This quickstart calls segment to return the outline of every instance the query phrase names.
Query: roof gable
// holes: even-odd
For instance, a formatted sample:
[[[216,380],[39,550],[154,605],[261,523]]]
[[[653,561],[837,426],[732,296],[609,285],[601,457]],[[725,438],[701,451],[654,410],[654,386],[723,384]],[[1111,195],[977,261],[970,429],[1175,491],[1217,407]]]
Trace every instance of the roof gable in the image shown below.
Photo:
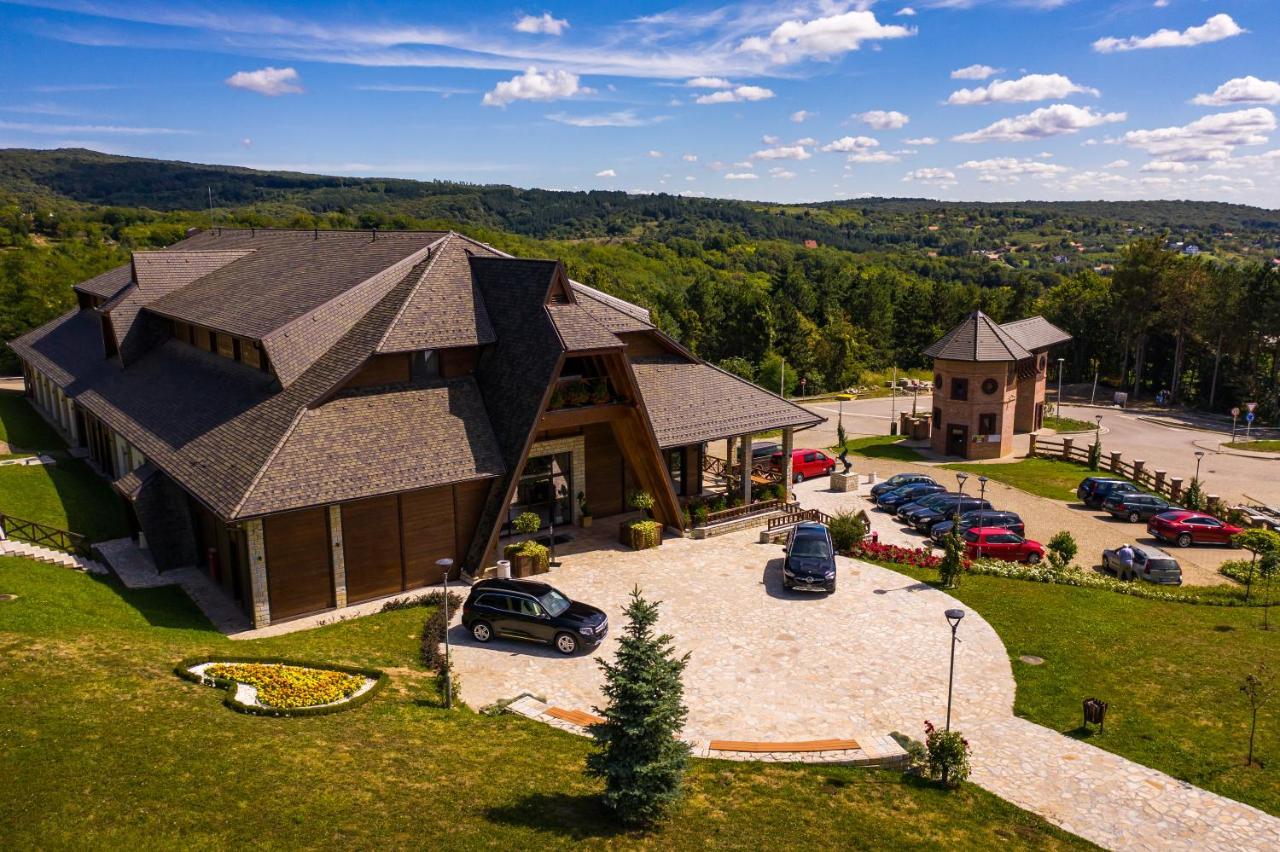
[[[923,352],[926,356],[938,359],[975,362],[1002,361],[1014,361],[1031,357],[1031,353],[982,311],[974,311]]]
[[[495,337],[493,327],[482,299],[473,280],[469,258],[473,252],[486,256],[497,256],[493,250],[450,233],[432,253],[431,261],[423,270],[415,287],[379,344],[378,351],[384,353],[426,350],[493,343]]]
[[[1034,351],[1047,349],[1054,345],[1070,341],[1073,336],[1057,327],[1041,316],[1035,316],[1003,324],[999,327],[1028,351]]]

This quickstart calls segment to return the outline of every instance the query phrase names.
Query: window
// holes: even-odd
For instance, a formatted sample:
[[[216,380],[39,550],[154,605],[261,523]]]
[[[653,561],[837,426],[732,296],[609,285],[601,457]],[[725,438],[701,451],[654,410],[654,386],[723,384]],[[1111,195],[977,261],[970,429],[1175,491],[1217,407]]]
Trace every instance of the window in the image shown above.
[[[542,609],[532,600],[521,597],[513,599],[517,606],[519,614],[528,617],[539,617],[542,613]]]
[[[684,494],[684,469],[685,451],[682,446],[665,451],[667,467],[673,485],[677,494]]]
[[[943,381],[941,373],[935,373],[934,380],[934,385],[935,389],[941,390],[943,385]]]
[[[254,341],[245,340],[241,342],[240,349],[240,360],[248,366],[255,368],[261,368],[263,364],[260,351],[257,345]]]
[[[809,452],[804,454],[803,458],[803,462],[808,463],[813,462],[817,460],[817,453]]]
[[[932,414],[932,423],[934,428],[937,428],[941,422],[942,418],[942,412],[941,408],[934,408]]]
[[[992,413],[988,413],[979,415],[979,434],[992,435],[997,433],[997,425],[996,415]]]
[[[508,611],[508,597],[500,595],[483,595],[477,601],[477,606],[484,607],[500,611]]]
[[[992,378],[987,378],[982,383],[981,388],[984,394],[989,395],[994,394],[998,387],[998,383],[996,379]]]
[[[951,398],[955,400],[967,400],[968,392],[968,379],[964,378],[953,378],[951,382]]]

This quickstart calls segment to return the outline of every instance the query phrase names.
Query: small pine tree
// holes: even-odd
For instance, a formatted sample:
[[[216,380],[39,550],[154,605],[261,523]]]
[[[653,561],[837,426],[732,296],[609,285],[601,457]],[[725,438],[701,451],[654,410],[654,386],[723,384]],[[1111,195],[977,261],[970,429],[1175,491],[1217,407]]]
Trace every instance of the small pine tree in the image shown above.
[[[964,543],[959,533],[959,527],[958,523],[954,523],[943,540],[944,554],[938,566],[941,584],[945,588],[952,588],[958,585],[959,579],[964,569]]]
[[[1240,687],[1240,691],[1244,694],[1250,706],[1251,716],[1248,752],[1246,766],[1252,766],[1253,761],[1258,711],[1270,698],[1272,694],[1272,688],[1265,663],[1260,663],[1257,674],[1249,673]]]
[[[1101,455],[1101,445],[1099,440],[1095,440],[1090,446],[1088,453],[1088,465],[1091,470],[1097,471],[1100,467]]]
[[[847,433],[841,421],[837,423],[837,444],[841,451],[846,450],[847,437]]]
[[[597,745],[586,761],[587,774],[605,780],[604,804],[626,825],[647,825],[660,818],[669,806],[679,797],[690,751],[689,746],[678,738],[688,714],[683,701],[682,675],[689,656],[676,657],[670,634],[655,635],[659,604],[645,600],[637,587],[625,612],[628,621],[614,662],[599,661],[605,676],[603,691],[609,703],[603,710],[596,708],[605,720],[588,728]]]
[[[1066,530],[1061,530],[1050,539],[1047,546],[1049,563],[1057,570],[1065,570],[1070,567],[1078,552],[1078,546],[1070,532]]]
[[[1205,507],[1206,502],[1202,487],[1198,478],[1193,478],[1182,498],[1183,505],[1188,509],[1196,511],[1202,511]]]

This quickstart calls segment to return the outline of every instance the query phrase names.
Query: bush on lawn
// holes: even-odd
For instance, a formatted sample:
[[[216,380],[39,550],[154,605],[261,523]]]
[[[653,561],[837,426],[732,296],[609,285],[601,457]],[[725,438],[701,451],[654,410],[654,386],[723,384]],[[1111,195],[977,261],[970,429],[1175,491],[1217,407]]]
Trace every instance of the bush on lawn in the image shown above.
[[[444,656],[441,648],[448,625],[445,619],[444,592],[436,591],[422,597],[426,605],[436,607],[426,620],[421,637],[420,659],[426,669],[439,671],[444,662]],[[448,608],[450,615],[454,614],[462,604],[462,596],[450,591],[448,598]]]
[[[1070,567],[1078,552],[1078,546],[1070,532],[1066,530],[1061,530],[1052,537],[1047,545],[1048,559],[1051,565],[1058,570],[1065,570]]]
[[[938,564],[939,573],[941,584],[944,588],[952,588],[958,585],[959,578],[967,567],[969,561],[965,556],[964,543],[960,536],[958,523],[954,523],[943,540],[944,554]]]
[[[861,514],[852,512],[841,512],[832,517],[829,524],[829,529],[836,552],[843,553],[849,552],[862,541],[868,531],[865,519]]]
[[[926,736],[925,748],[927,752],[928,770],[930,777],[950,787],[957,787],[968,778],[971,770],[970,763],[971,749],[966,739],[957,731],[948,731],[937,728],[926,720],[924,724]]]

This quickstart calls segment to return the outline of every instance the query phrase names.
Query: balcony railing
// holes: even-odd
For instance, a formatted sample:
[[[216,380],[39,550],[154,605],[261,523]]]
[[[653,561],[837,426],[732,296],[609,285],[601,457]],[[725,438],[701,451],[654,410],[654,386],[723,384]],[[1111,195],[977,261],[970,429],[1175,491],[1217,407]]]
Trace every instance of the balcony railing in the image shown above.
[[[560,410],[613,403],[622,401],[607,377],[576,377],[558,380],[553,390],[547,410]]]

